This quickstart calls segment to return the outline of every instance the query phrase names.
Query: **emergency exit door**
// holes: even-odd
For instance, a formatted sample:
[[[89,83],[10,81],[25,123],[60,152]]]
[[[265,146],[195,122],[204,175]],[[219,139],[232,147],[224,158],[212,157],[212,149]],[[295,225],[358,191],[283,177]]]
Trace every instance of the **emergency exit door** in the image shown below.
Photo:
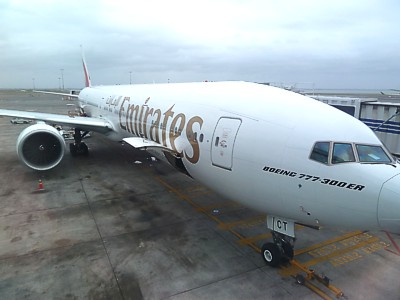
[[[232,170],[233,162],[233,156],[234,146],[238,130],[241,124],[241,119],[229,118],[224,117],[220,118],[214,131],[213,140],[211,148],[211,158],[213,166],[217,166],[228,170]]]

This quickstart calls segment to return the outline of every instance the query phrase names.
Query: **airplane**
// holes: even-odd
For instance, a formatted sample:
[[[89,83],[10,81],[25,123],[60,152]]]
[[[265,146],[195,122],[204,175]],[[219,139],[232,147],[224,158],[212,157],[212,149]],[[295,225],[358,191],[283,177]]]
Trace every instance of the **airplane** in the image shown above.
[[[383,230],[393,233],[400,233],[400,165],[372,131],[360,121],[328,105],[302,95],[275,87],[241,81],[120,85],[116,86],[92,86],[85,60],[82,56],[86,87],[77,95],[68,95],[76,98],[80,112],[78,116],[0,109],[0,115],[37,121],[22,131],[17,139],[17,154],[22,163],[34,170],[47,170],[57,166],[65,154],[66,144],[59,131],[49,124],[71,126],[75,131],[74,140],[69,146],[71,155],[88,155],[88,148],[82,139],[90,131],[102,134],[114,141],[123,141],[138,149],[146,150],[225,197],[267,214],[266,224],[273,238],[262,246],[261,255],[267,265],[274,267],[294,257],[295,223],[317,229],[324,227],[343,229]]]
[[[389,93],[381,91],[380,92],[381,95],[386,96],[390,98],[392,97],[396,97],[400,96],[400,90],[396,89],[392,89],[390,90],[397,93]]]

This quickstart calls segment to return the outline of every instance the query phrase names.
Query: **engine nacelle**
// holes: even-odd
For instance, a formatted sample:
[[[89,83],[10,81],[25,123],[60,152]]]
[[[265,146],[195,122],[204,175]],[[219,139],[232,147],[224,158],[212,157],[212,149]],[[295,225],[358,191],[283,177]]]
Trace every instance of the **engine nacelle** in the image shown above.
[[[33,125],[26,128],[21,132],[17,140],[17,153],[20,160],[29,167],[35,170],[48,170],[58,165],[64,156],[66,146],[64,139],[59,131],[53,127],[44,123],[39,123],[34,125]]]

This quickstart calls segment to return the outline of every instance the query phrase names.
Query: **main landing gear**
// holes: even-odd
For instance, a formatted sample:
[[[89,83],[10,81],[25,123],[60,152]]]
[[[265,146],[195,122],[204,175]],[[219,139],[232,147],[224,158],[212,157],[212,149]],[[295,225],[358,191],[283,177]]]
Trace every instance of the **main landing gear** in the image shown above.
[[[90,131],[85,131],[83,132],[80,130],[76,128],[75,127],[74,139],[74,143],[72,143],[68,146],[70,146],[70,152],[72,156],[82,155],[86,156],[89,154],[88,147],[82,140],[89,132]]]
[[[267,216],[267,225],[269,229],[271,229],[272,234],[273,242],[269,242],[264,244],[261,249],[261,254],[266,264],[272,267],[277,267],[283,262],[292,260],[294,255],[294,244],[295,240],[294,233],[294,221],[281,218],[273,216]]]

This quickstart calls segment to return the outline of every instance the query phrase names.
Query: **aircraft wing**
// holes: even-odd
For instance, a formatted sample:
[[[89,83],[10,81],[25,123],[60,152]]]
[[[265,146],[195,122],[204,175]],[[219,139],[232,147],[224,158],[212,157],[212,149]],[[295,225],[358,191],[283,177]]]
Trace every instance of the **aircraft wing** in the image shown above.
[[[33,92],[38,93],[46,94],[57,95],[65,96],[74,98],[78,98],[80,96],[76,94],[63,93],[57,92],[41,91],[34,90]]]
[[[8,110],[0,109],[0,116],[13,117],[32,120],[41,121],[52,124],[55,124],[77,128],[83,131],[92,131],[102,133],[106,133],[110,132],[114,130],[112,124],[106,120],[98,118],[89,117],[73,116],[56,114],[35,112],[22,111],[12,110]]]

